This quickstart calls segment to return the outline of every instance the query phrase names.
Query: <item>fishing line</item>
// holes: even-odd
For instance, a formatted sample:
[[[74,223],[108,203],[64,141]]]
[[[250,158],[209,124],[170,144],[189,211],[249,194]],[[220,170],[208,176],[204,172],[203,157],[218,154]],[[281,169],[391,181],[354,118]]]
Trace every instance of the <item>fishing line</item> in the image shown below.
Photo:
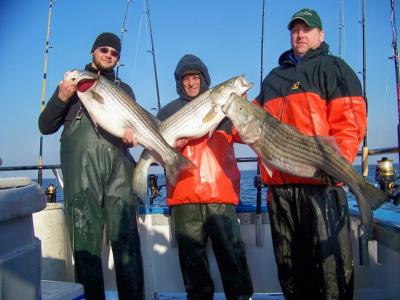
[[[135,53],[133,67],[133,77],[135,76],[136,70],[137,59],[140,40],[141,33],[143,21],[143,14],[142,12],[140,19],[139,30],[137,40]]]
[[[343,58],[343,50],[344,44],[343,46],[344,36],[344,0],[340,0],[340,8],[339,13],[340,17],[339,18],[339,57],[342,58]]]

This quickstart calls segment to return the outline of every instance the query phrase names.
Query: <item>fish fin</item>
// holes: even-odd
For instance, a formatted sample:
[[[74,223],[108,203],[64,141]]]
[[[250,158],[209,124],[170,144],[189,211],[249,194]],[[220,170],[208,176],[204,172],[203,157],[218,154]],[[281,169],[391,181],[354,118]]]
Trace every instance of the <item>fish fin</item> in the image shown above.
[[[176,154],[173,160],[171,161],[164,161],[164,166],[166,173],[166,177],[169,183],[173,186],[175,185],[178,178],[181,172],[190,169],[196,169],[196,167],[194,163],[185,157],[179,152],[175,152]]]
[[[271,177],[272,179],[273,169],[274,168],[272,168],[267,164],[263,161],[262,160],[262,164],[267,172],[270,178]]]
[[[156,161],[152,154],[149,150],[145,149],[142,153],[136,165],[133,170],[132,181],[132,185],[133,191],[135,195],[138,199],[140,204],[145,204],[147,195],[147,176],[148,170],[152,163]]]
[[[202,121],[203,123],[207,123],[211,121],[214,117],[215,119],[215,115],[218,113],[213,109],[212,109],[203,117]]]
[[[93,99],[100,103],[104,103],[104,98],[99,94],[95,91],[91,90],[90,91],[91,95]]]
[[[336,138],[337,137],[331,136],[317,136],[316,138],[329,145],[338,153],[341,154],[341,152],[340,148],[337,143]]]

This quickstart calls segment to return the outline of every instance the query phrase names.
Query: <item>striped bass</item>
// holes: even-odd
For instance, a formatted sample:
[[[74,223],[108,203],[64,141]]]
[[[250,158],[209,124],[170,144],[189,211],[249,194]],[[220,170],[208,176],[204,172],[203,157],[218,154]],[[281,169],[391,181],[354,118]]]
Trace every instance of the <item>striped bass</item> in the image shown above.
[[[187,168],[194,167],[194,165],[180,153],[174,150],[162,137],[158,132],[158,124],[157,119],[145,110],[132,99],[124,90],[100,75],[87,71],[73,70],[67,75],[67,79],[73,80],[77,85],[77,94],[80,100],[88,112],[95,126],[99,126],[110,133],[118,137],[122,138],[126,129],[131,129],[134,133],[138,143],[145,148],[151,150],[154,155],[161,164],[165,167],[167,175],[171,183],[174,184],[180,172]]]
[[[196,97],[178,111],[161,123],[159,127],[160,133],[169,145],[173,146],[176,140],[180,138],[184,138],[193,139],[201,137],[208,133],[211,134],[225,117],[224,113],[222,112],[221,107],[225,104],[231,93],[241,95],[249,90],[254,85],[247,81],[243,74],[240,76],[234,77],[213,87]],[[141,200],[146,199],[147,183],[147,175],[148,169],[153,162],[158,160],[149,151],[145,150],[142,154],[134,171],[133,180],[133,184],[134,191]]]
[[[388,200],[386,194],[365,180],[326,138],[313,136],[306,136],[293,127],[280,122],[259,106],[255,105],[240,97],[233,95],[222,110],[232,122],[243,142],[251,147],[265,166],[271,176],[273,169],[296,176],[319,179],[325,182],[340,182],[345,183],[356,197],[362,223],[370,234],[372,223],[372,211]]]

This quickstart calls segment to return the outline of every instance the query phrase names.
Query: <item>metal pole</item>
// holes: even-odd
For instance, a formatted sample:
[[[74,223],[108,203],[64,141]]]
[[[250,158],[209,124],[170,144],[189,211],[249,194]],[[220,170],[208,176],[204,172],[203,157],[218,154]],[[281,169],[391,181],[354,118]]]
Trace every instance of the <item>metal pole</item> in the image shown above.
[[[51,48],[49,44],[50,36],[51,15],[53,6],[55,2],[55,0],[50,0],[49,3],[48,20],[46,37],[45,48],[44,70],[43,74],[42,87],[41,108],[42,113],[45,107],[46,87],[47,72],[48,54],[49,48]],[[38,172],[38,182],[41,186],[42,184],[42,168],[43,162],[42,158],[43,152],[43,134],[41,134],[40,137],[39,161],[38,164],[39,165]]]
[[[159,91],[158,78],[157,73],[156,62],[154,46],[153,39],[152,31],[150,14],[148,0],[146,0],[146,13],[148,17],[149,29],[150,36],[151,42],[151,51],[153,60],[153,64],[155,79],[157,96],[157,100],[158,110],[162,109],[161,108]]]

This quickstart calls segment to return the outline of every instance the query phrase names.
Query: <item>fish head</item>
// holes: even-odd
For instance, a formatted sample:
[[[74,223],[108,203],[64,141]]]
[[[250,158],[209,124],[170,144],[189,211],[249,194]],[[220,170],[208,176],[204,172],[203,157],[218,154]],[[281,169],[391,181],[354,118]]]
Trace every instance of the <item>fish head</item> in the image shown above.
[[[253,83],[248,81],[245,77],[243,73],[242,75],[232,78],[234,79],[234,86],[235,86],[237,90],[236,94],[241,95],[245,93],[251,88],[252,88],[254,84]]]
[[[212,94],[214,94],[214,98],[214,99],[218,99],[221,103],[219,104],[223,105],[232,92],[238,95],[242,95],[248,91],[253,85],[254,84],[248,81],[247,80],[244,75],[240,75],[232,78],[220,84],[213,88]]]
[[[228,97],[231,93],[235,93],[239,95],[241,95],[247,92],[253,85],[253,83],[248,81],[244,75],[240,75],[227,80],[222,83],[218,85],[214,88],[216,92],[220,94],[224,94]]]
[[[256,112],[256,106],[243,97],[234,93],[232,93],[229,97],[227,102],[221,108],[223,112],[231,121],[233,125],[236,129],[243,142],[247,144],[251,144],[255,142],[260,138],[261,134],[261,130],[262,126],[260,126],[261,119],[258,116]]]
[[[248,101],[241,96],[236,94],[237,93],[231,93],[229,96],[227,101],[221,108],[223,112],[232,122],[235,127],[242,127],[248,123],[249,117],[247,110],[248,112],[247,105],[246,105]]]
[[[90,89],[94,87],[100,76],[100,75],[97,74],[92,72],[80,70],[71,70],[71,71],[67,73],[64,79],[67,80],[72,80],[76,85],[78,94],[83,93]]]

